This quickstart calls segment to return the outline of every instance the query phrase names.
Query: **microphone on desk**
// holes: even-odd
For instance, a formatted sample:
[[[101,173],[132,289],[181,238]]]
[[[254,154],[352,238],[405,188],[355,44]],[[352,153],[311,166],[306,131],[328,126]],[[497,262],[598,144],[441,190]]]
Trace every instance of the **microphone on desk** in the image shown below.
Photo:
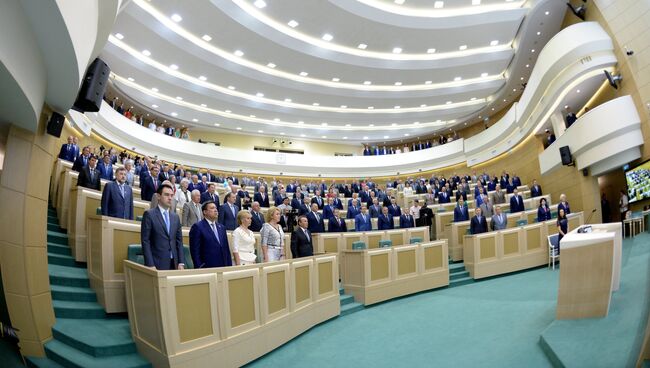
[[[594,208],[589,216],[585,222],[585,224],[588,224],[590,220],[593,215],[597,210],[598,209]]]

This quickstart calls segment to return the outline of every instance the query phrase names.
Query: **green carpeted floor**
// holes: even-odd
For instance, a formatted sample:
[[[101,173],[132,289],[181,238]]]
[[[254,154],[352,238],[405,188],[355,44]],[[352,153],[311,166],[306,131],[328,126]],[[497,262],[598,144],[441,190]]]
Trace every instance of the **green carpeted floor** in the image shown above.
[[[443,289],[383,303],[354,314],[333,320],[318,326],[263,357],[251,363],[249,367],[327,367],[336,366],[381,367],[411,366],[420,367],[550,367],[551,363],[539,344],[540,336],[554,321],[559,270],[552,271],[544,268],[492,279],[453,289]],[[609,333],[613,325],[624,323],[631,328],[617,330],[618,337],[624,340],[616,347],[629,346],[628,356],[634,349],[632,345],[642,340],[647,316],[647,288],[650,257],[650,235],[644,233],[633,240],[625,240],[621,290],[614,295],[609,318],[602,320],[592,320],[577,322],[591,326],[583,338]],[[605,353],[600,349],[600,345],[582,342],[571,347],[581,354],[595,356]],[[610,361],[618,364],[607,367],[625,367],[628,359],[624,356]],[[627,313],[632,308],[635,313]]]

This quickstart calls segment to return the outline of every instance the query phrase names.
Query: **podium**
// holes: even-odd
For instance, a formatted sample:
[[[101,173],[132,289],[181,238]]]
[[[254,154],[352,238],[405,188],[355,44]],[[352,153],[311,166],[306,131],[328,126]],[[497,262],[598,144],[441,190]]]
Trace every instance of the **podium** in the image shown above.
[[[601,317],[607,316],[612,292],[618,290],[620,283],[620,278],[622,247],[622,230],[620,223],[592,224],[579,227],[571,231],[560,242],[561,256],[561,262],[556,319],[575,319]],[[590,232],[582,232],[589,227]]]

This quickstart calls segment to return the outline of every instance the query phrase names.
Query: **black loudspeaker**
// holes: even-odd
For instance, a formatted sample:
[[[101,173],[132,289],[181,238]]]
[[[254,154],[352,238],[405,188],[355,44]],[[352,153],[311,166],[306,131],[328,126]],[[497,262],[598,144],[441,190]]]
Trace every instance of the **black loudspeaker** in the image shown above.
[[[49,120],[47,124],[47,133],[56,137],[60,137],[64,123],[65,117],[57,112],[53,112],[53,113]]]
[[[571,149],[567,146],[563,146],[559,148],[562,164],[565,165],[572,165],[573,161],[570,150]]]
[[[585,177],[589,176],[589,172],[588,168],[584,168],[582,171],[583,176],[585,176]]]
[[[97,57],[87,69],[82,85],[72,108],[80,112],[95,112],[99,111],[104,93],[105,93],[110,72],[110,69],[107,64]]]

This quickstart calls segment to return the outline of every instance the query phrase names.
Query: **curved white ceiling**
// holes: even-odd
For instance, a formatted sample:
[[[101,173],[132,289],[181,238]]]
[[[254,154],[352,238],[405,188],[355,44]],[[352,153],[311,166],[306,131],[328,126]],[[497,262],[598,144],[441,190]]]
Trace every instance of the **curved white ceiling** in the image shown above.
[[[406,0],[401,5],[389,0],[336,0],[309,2],[294,0],[248,0],[193,2],[132,0],[120,14],[102,57],[113,70],[113,87],[154,112],[192,127],[194,131],[214,129],[245,133],[282,134],[295,137],[320,137],[348,142],[397,140],[407,135],[422,135],[452,128],[462,123],[475,122],[478,115],[511,103],[521,92],[521,83],[526,82],[538,52],[559,29],[565,12],[565,4],[551,0],[481,0],[477,6],[473,0],[446,0],[437,8],[434,1]]]

